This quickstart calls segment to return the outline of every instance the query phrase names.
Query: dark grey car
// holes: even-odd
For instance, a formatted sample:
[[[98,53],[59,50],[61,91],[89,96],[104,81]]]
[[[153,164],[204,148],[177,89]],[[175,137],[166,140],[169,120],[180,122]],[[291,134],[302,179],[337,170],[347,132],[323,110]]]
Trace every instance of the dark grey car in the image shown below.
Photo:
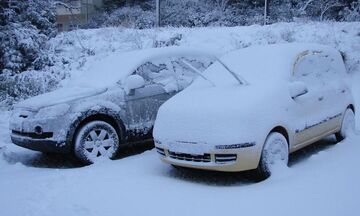
[[[122,144],[135,142],[152,138],[151,133],[158,109],[162,103],[189,85],[199,73],[211,64],[212,57],[206,52],[173,48],[160,48],[116,54],[94,63],[79,75],[73,77],[67,87],[20,102],[14,106],[10,122],[11,138],[14,144],[30,149],[45,152],[57,152],[75,155],[85,163],[92,163],[105,158],[113,158]]]

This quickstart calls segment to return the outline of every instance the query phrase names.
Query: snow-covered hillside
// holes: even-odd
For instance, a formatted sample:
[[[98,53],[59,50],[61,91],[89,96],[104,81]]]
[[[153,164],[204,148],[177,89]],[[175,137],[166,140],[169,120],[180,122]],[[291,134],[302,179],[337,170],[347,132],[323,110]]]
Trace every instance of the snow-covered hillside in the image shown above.
[[[0,115],[0,215],[20,216],[25,215],[83,216],[132,215],[227,215],[233,214],[254,215],[323,215],[332,216],[343,215],[356,216],[360,214],[360,168],[360,132],[337,144],[334,143],[334,137],[330,137],[292,155],[289,168],[281,168],[268,180],[258,183],[250,181],[244,173],[232,174],[178,170],[162,163],[154,150],[99,164],[82,167],[77,163],[56,155],[46,155],[18,147],[11,144],[8,127],[9,111],[1,110]],[[211,48],[224,52],[257,44],[295,42],[313,42],[330,45],[346,53],[347,66],[351,74],[350,79],[356,101],[356,109],[360,111],[360,23],[315,23],[307,24],[281,23],[264,27],[258,26],[223,28],[136,30],[109,28],[93,30],[82,30],[62,34],[51,41],[53,53],[58,61],[51,69],[58,78],[66,76],[60,85],[67,85],[69,76],[86,72],[86,68],[113,52],[145,48],[168,44],[183,46]],[[356,125],[360,125],[360,114]],[[82,51],[81,46],[85,47],[88,51]]]

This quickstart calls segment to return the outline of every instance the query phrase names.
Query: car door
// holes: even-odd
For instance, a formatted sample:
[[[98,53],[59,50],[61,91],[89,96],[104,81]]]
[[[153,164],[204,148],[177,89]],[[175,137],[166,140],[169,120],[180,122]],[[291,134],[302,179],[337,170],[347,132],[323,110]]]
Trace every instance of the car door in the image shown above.
[[[147,134],[151,131],[159,106],[176,93],[176,85],[173,91],[166,91],[165,87],[162,83],[156,82],[157,76],[156,78],[155,74],[159,74],[162,70],[168,70],[168,65],[160,62],[149,61],[137,68],[137,69],[134,73],[144,78],[145,82],[144,87],[133,90],[126,95],[125,99],[127,111],[128,123],[128,129],[137,136]],[[165,75],[163,74],[163,79],[171,79],[171,72]]]
[[[326,134],[333,133],[340,129],[341,122],[342,118],[342,114],[347,106],[347,100],[348,102],[347,94],[349,90],[344,80],[346,76],[346,70],[343,62],[340,53],[327,52],[323,51],[317,55],[317,60],[319,63],[319,68],[317,76],[320,82],[320,85],[323,90],[323,99],[322,101],[327,112],[327,116],[323,119],[319,125],[323,133]]]
[[[296,125],[294,139],[295,148],[300,148],[317,140],[328,134],[334,129],[329,123],[331,123],[332,119],[337,118],[337,110],[330,106],[336,104],[336,100],[339,99],[334,87],[330,84],[328,76],[330,61],[326,53],[315,51],[308,52],[301,54],[295,63],[292,76],[293,80],[305,83],[308,89],[308,93],[293,100],[295,112],[295,117],[294,122]]]

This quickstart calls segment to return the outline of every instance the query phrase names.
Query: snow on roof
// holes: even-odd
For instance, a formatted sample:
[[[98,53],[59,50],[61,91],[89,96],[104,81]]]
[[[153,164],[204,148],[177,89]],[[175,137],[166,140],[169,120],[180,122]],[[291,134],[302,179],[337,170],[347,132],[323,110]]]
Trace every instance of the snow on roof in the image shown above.
[[[264,81],[268,82],[275,77],[285,79],[289,78],[295,63],[299,56],[303,55],[306,51],[318,51],[330,53],[339,53],[334,49],[325,45],[302,43],[288,43],[284,44],[278,44],[262,46],[254,46],[234,51],[227,54],[221,57],[222,61],[230,67],[235,72],[241,75],[249,82],[255,82]]]
[[[163,48],[155,48],[126,52],[118,52],[99,60],[90,63],[85,70],[80,73],[74,74],[70,82],[70,85],[92,86],[99,87],[108,86],[123,80],[137,69],[141,65],[152,59],[155,59],[169,57],[181,57],[190,56],[194,57],[198,56],[205,57],[203,56],[214,57],[219,55],[216,50],[204,49],[199,49],[179,47],[167,47]]]

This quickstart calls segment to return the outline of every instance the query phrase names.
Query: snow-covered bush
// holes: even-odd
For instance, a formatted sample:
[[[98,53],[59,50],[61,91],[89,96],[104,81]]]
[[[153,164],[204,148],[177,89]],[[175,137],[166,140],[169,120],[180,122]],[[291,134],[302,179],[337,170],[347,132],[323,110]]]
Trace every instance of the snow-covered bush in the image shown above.
[[[319,21],[328,20],[340,20],[341,14],[341,10],[346,6],[349,1],[347,0],[308,0],[303,2],[299,4],[302,5],[299,9],[300,14],[304,16],[319,20]]]
[[[0,74],[4,74],[13,75],[35,67],[34,63],[36,64],[36,68],[50,63],[47,58],[41,58],[46,47],[46,41],[51,37],[55,35],[55,13],[50,0],[34,0],[32,1],[18,1],[11,3],[6,3],[0,4]]]
[[[139,6],[135,6],[133,7],[122,7],[114,11],[110,14],[109,13],[108,19],[104,22],[103,26],[121,26],[131,28],[140,28],[138,29],[150,28],[154,26],[155,20],[155,11],[151,10],[144,10]]]
[[[360,0],[358,0],[351,3],[350,7],[345,7],[342,13],[343,19],[345,21],[360,21]]]
[[[174,35],[169,38],[165,40],[155,40],[154,43],[153,47],[163,47],[174,46],[178,46],[183,37],[183,35],[181,34],[176,34]]]
[[[51,86],[55,87],[53,81],[49,81],[52,73],[41,73],[34,70],[40,70],[44,68],[53,66],[55,61],[49,53],[47,41],[56,34],[55,27],[55,9],[52,0],[33,0],[31,1],[9,1],[1,2],[0,7],[0,101],[6,99],[23,98],[38,94],[49,90]]]
[[[177,26],[175,27],[184,26],[190,27],[207,26],[233,26],[257,24],[260,23],[259,16],[262,18],[263,12],[263,8],[256,6],[258,5],[251,4],[247,1],[214,0],[185,0],[181,1],[165,0],[161,4],[161,22],[162,26]]]
[[[5,78],[5,77],[0,75],[0,102],[7,104],[11,104],[15,101],[25,99],[29,97],[38,95],[56,89],[60,80],[60,79],[53,74],[47,72],[30,70],[16,75]]]
[[[264,23],[264,0],[180,0],[160,0],[161,22],[161,26],[186,27],[223,26],[234,26],[260,24]],[[270,23],[283,22],[321,20],[334,20],[338,21],[342,20],[353,21],[359,20],[359,0],[269,0],[267,22]],[[119,0],[115,1],[107,0],[103,9],[104,13],[93,18],[92,26],[119,26],[141,28],[149,28],[154,26],[155,14],[155,0]]]

